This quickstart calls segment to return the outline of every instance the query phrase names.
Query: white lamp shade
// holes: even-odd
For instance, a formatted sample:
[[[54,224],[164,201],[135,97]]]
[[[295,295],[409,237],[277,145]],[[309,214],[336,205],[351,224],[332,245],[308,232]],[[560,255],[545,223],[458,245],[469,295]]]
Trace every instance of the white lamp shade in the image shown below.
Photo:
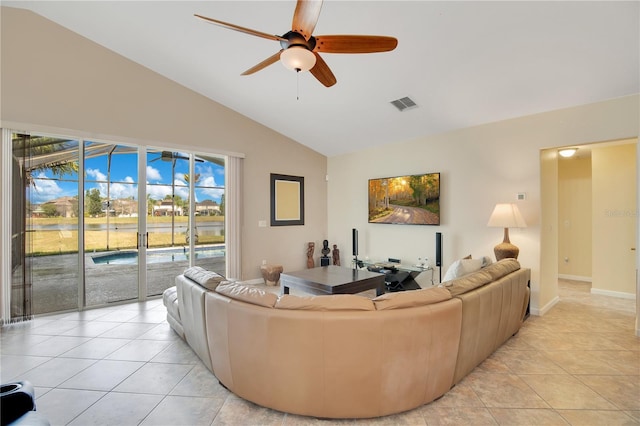
[[[314,67],[317,59],[313,53],[304,47],[300,46],[292,46],[282,52],[280,56],[280,60],[285,67],[292,70],[307,71]]]
[[[527,226],[516,204],[497,204],[494,209],[491,215],[487,226],[491,227],[510,228],[523,228]]]

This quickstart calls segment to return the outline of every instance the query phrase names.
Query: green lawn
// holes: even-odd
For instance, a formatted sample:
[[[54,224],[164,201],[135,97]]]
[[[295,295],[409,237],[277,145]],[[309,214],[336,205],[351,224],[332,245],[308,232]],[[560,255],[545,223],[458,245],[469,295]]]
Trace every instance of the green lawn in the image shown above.
[[[57,230],[37,230],[29,233],[31,241],[27,248],[27,254],[34,255],[44,255],[58,253],[74,253],[78,251],[78,230]],[[111,229],[109,233],[109,250],[136,248],[137,240],[137,232],[133,230],[119,231]],[[84,231],[85,251],[102,251],[107,250],[107,230],[88,230]],[[79,222],[77,218],[29,218],[31,225],[60,225],[75,225]],[[174,244],[179,246],[186,245],[184,230],[188,224],[188,217],[176,216],[174,224],[176,229],[174,237]],[[167,232],[149,233],[149,248],[155,248],[171,246],[171,233]],[[120,224],[136,224],[139,219],[135,217],[109,217],[110,227],[116,227]],[[198,245],[203,244],[224,243],[224,236],[199,235]],[[205,222],[224,222],[224,216],[203,216],[196,218],[196,225]],[[148,216],[147,223],[157,223],[171,225],[171,216],[153,217]],[[96,218],[85,218],[85,227],[89,228],[91,224],[106,224],[107,220],[104,216]]]

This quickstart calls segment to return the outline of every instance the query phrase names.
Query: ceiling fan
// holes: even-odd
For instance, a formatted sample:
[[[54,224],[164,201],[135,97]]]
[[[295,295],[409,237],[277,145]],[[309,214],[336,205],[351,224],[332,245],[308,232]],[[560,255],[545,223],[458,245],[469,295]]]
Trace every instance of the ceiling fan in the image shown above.
[[[371,53],[391,51],[395,49],[398,43],[396,38],[387,36],[365,35],[335,35],[313,36],[312,34],[318,20],[323,0],[298,0],[293,16],[292,29],[281,36],[261,32],[196,14],[195,16],[207,22],[251,35],[280,42],[281,48],[278,52],[245,71],[242,75],[249,75],[261,70],[280,60],[284,66],[298,72],[309,70],[313,76],[325,86],[330,87],[336,83],[336,78],[319,53]]]

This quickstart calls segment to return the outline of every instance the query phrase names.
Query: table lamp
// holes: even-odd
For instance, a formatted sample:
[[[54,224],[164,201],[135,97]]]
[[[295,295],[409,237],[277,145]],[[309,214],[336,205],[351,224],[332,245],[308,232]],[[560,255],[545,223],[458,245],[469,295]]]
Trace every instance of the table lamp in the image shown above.
[[[492,227],[499,227],[504,228],[504,237],[503,242],[494,247],[494,253],[497,261],[506,258],[513,258],[517,259],[519,252],[519,248],[511,243],[509,239],[509,228],[523,228],[527,226],[518,208],[515,204],[497,204],[494,209],[491,215],[487,226]]]

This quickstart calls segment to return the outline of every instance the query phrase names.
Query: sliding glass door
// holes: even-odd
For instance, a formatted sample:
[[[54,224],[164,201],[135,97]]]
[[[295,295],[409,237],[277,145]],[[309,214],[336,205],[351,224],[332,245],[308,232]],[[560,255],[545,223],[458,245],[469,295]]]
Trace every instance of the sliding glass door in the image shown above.
[[[194,240],[195,250],[195,265],[217,272],[224,277],[226,266],[225,221],[225,159],[208,156],[199,156],[195,163],[194,196],[194,208],[195,236]]]
[[[175,277],[191,264],[195,264],[225,275],[224,216],[223,204],[224,196],[224,159],[215,157],[197,155],[181,152],[148,150],[146,168],[146,196],[147,212],[146,225],[147,233],[146,270],[147,296],[160,295],[165,289],[174,285]]]
[[[174,285],[175,277],[191,265],[198,265],[225,275],[226,264],[224,200],[225,160],[219,157],[86,140],[79,140],[12,133],[13,156],[12,169],[14,193],[13,202],[12,285],[16,316],[77,309],[161,295],[165,289]]]
[[[147,296],[160,295],[165,289],[174,285],[175,276],[179,275],[189,264],[189,250],[188,235],[189,217],[188,202],[189,196],[188,175],[190,160],[190,154],[169,151],[147,150],[146,174],[147,222]]]
[[[78,154],[80,146],[78,140],[13,133],[11,138],[13,151],[12,238],[12,263],[13,267],[12,288],[12,305],[22,301],[23,307],[12,306],[12,315],[18,309],[38,314],[73,309],[78,307],[78,282],[80,278],[78,248],[78,215],[79,207]]]
[[[138,148],[99,142],[85,141],[84,146],[84,249],[85,307],[138,299],[138,247],[139,243],[138,220]]]

